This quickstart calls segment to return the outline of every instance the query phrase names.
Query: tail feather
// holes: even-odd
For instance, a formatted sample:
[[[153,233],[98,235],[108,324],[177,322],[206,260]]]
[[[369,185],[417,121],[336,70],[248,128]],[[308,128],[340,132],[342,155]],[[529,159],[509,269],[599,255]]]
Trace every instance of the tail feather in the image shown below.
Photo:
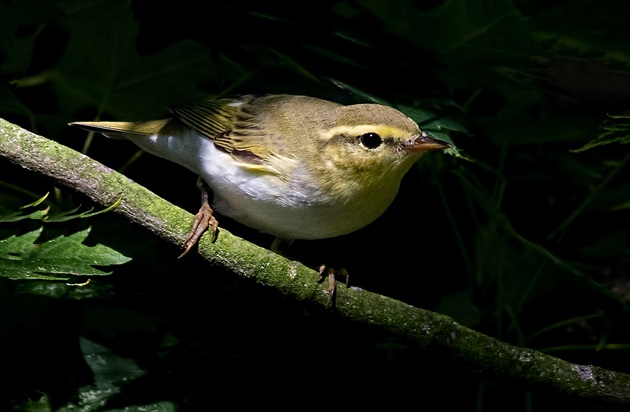
[[[147,136],[156,134],[166,126],[171,119],[164,119],[158,120],[140,122],[93,121],[83,122],[75,122],[69,123],[70,126],[77,127],[90,131],[103,134],[109,137],[123,137],[136,135]]]

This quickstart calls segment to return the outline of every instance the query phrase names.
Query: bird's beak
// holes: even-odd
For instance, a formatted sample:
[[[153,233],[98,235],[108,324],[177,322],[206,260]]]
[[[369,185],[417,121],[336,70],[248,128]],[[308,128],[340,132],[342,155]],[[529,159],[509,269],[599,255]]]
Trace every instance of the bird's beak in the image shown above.
[[[423,152],[435,150],[446,149],[450,147],[450,144],[443,141],[431,138],[424,132],[420,132],[422,133],[412,138],[405,142],[405,148],[410,151],[415,152]]]

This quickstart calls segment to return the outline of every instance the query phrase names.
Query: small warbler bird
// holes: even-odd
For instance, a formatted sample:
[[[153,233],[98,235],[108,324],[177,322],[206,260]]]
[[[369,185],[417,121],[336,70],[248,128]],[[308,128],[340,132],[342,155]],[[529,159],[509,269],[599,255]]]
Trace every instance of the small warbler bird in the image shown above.
[[[189,251],[208,227],[216,238],[218,224],[208,201],[207,187],[213,191],[213,205],[220,214],[283,240],[332,238],[355,231],[369,224],[382,214],[393,201],[402,178],[418,158],[425,152],[450,147],[447,143],[428,137],[413,120],[394,108],[376,104],[344,105],[311,97],[288,95],[247,95],[234,98],[224,98],[191,105],[179,105],[171,108],[173,116],[160,120],[141,122],[77,122],[69,124],[112,137],[123,137],[146,151],[179,164],[199,175],[202,192],[202,205],[196,216],[182,256]]]

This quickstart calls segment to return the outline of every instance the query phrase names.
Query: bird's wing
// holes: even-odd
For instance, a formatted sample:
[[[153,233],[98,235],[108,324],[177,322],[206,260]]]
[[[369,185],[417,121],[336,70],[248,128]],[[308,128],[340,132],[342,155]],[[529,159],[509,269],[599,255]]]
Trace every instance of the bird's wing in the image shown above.
[[[264,108],[258,104],[249,105],[251,101],[256,100],[255,96],[245,96],[241,99],[223,99],[211,100],[196,104],[177,105],[170,108],[174,118],[181,124],[212,140],[217,147],[228,153],[243,167],[260,172],[279,174],[282,169],[293,166],[293,160],[279,154],[281,150],[271,150],[275,142],[267,137],[257,122],[258,116]],[[164,132],[169,128],[176,125],[171,117],[160,120],[137,122],[74,122],[69,125],[100,133],[113,138],[132,138],[140,136],[148,136]]]
[[[171,108],[174,117],[186,126],[211,139],[225,150],[230,151],[229,145],[225,139],[221,140],[223,135],[231,130],[236,109],[227,105],[225,101],[215,100],[196,104],[175,106]],[[71,126],[82,128],[89,131],[101,133],[109,137],[117,137],[121,138],[137,136],[148,136],[160,133],[166,125],[171,123],[172,117],[159,120],[131,122],[123,121],[101,121],[71,122]]]
[[[211,100],[202,103],[194,104],[177,105],[170,108],[172,112],[179,121],[188,127],[208,138],[214,141],[215,144],[228,152],[233,150],[228,140],[223,137],[232,130],[234,120],[238,107],[228,105],[226,100]]]
[[[246,96],[241,100],[233,100],[227,99],[207,101],[199,104],[183,105],[174,106],[170,109],[180,122],[212,140],[216,146],[233,156],[243,166],[265,172],[273,172],[274,166],[270,163],[275,163],[278,159],[271,159],[267,138],[262,130],[256,122],[257,115],[262,108],[258,105],[249,105],[250,101],[256,98],[252,96]]]

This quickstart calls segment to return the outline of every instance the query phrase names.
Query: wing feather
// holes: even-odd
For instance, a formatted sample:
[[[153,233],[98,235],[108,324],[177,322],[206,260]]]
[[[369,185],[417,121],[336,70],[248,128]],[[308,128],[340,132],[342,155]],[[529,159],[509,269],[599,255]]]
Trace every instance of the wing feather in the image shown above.
[[[207,101],[199,104],[181,105],[175,106],[171,108],[172,113],[177,117],[177,119],[187,126],[201,134],[213,140],[231,130],[233,126],[233,119],[236,113],[237,107],[227,105],[226,101],[222,100],[217,100],[213,101]]]
[[[253,114],[247,111],[252,108],[247,104],[254,98],[247,95],[244,100],[225,99],[208,101],[196,104],[173,106],[171,110],[177,119],[186,126],[211,139],[217,147],[232,155],[240,164],[245,165],[249,168],[264,171],[267,167],[270,154],[263,143],[264,135],[260,129],[254,125],[255,122],[249,122],[256,117],[256,109]],[[255,129],[256,133],[247,133],[243,133],[247,129]]]

